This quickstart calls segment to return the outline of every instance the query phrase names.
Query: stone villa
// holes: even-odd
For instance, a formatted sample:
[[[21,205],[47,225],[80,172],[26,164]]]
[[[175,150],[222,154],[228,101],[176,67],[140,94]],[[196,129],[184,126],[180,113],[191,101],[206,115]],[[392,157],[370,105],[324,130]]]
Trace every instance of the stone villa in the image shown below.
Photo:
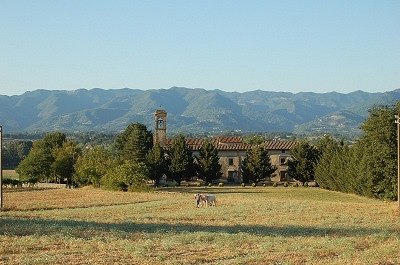
[[[243,160],[246,156],[247,150],[251,149],[253,145],[244,143],[243,138],[238,136],[220,136],[212,138],[212,141],[216,147],[219,157],[219,162],[221,165],[222,177],[221,181],[240,183],[242,180],[240,168]],[[267,149],[270,156],[272,165],[276,166],[276,171],[272,174],[271,181],[290,181],[287,171],[288,169],[287,162],[291,157],[291,149],[295,146],[295,141],[267,141],[261,144]],[[166,128],[167,130],[167,111],[159,109],[154,113],[155,121],[154,142],[159,143],[161,147],[166,147],[172,143],[171,139],[167,139]],[[198,155],[198,152],[202,145],[205,139],[197,138],[186,138],[186,143],[192,150],[194,155]]]

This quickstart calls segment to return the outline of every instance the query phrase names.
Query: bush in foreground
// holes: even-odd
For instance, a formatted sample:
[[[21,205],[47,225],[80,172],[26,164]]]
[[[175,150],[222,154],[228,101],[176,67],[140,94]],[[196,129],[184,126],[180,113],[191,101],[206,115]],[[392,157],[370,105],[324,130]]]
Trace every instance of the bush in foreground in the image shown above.
[[[101,186],[107,189],[112,190],[124,190],[122,191],[131,190],[138,191],[146,188],[147,186],[145,182],[148,178],[148,171],[144,163],[138,163],[126,162],[123,164],[110,169],[107,174],[102,177],[101,182]]]

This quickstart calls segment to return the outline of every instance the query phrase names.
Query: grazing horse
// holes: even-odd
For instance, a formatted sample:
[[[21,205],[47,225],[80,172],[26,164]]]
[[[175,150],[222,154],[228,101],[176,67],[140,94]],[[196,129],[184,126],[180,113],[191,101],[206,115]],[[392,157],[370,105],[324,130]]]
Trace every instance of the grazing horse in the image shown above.
[[[216,206],[216,196],[212,194],[201,194],[197,193],[196,195],[195,193],[196,207],[200,207],[204,205],[204,204],[207,206]]]
[[[196,203],[196,207],[200,207],[204,205],[202,204],[206,202],[205,198],[203,194],[196,193],[195,196]]]
[[[212,194],[206,194],[208,195],[204,195],[205,197],[207,207],[208,206],[216,206],[216,196]]]

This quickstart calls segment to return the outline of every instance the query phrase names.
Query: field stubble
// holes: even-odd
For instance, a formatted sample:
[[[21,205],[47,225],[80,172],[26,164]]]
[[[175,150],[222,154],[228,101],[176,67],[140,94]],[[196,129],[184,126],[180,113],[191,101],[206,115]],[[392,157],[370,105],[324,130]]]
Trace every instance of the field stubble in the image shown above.
[[[9,264],[211,264],[400,264],[400,217],[395,204],[313,188],[296,188],[248,187],[186,188],[182,187],[147,193],[134,193],[112,192],[92,188],[39,190],[13,192],[8,191],[4,194],[5,210],[0,213],[0,263]],[[193,196],[196,191],[217,193],[217,207],[196,208]]]

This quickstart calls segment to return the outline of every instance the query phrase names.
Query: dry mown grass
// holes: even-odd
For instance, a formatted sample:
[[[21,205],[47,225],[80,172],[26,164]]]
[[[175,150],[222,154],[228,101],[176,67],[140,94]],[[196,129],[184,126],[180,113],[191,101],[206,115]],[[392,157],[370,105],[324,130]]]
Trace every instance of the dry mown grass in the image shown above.
[[[311,188],[284,188],[242,187],[207,188],[167,188],[154,193],[133,193],[111,192],[90,188],[77,189],[43,190],[5,193],[5,211],[0,213],[0,263],[11,264],[180,264],[400,264],[400,217],[395,204]],[[218,207],[195,208],[193,195],[196,191],[217,193]]]
[[[115,192],[98,189],[94,189],[90,187],[86,187],[79,189],[54,189],[38,188],[6,189],[5,192],[6,200],[5,198],[4,209],[5,211],[12,210],[20,211],[33,210],[76,208],[88,208],[96,206],[102,206],[137,203],[153,200],[158,200],[163,198],[161,192],[158,197],[155,193],[134,193]]]

